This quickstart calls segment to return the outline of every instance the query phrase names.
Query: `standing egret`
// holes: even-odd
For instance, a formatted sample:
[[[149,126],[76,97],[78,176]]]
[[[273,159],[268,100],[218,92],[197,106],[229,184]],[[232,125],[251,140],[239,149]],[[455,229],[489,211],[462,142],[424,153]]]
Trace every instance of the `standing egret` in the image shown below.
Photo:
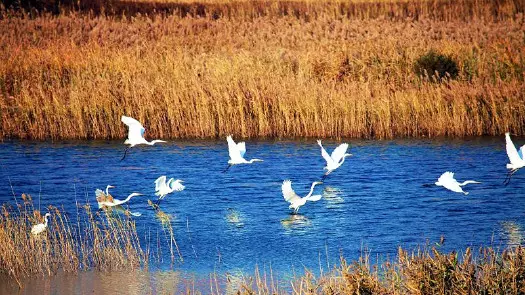
[[[511,178],[513,174],[519,170],[520,168],[525,167],[525,145],[522,146],[518,152],[510,137],[510,133],[508,132],[505,134],[506,138],[506,151],[511,163],[506,165],[507,169],[510,169],[504,182],[505,186],[509,183]]]
[[[144,137],[145,129],[140,122],[133,118],[125,116],[121,116],[121,121],[128,126],[129,130],[128,133],[128,137],[124,143],[125,144],[129,144],[130,146],[126,148],[125,152],[121,160],[122,161],[125,157],[129,149],[137,145],[141,144],[154,145],[155,143],[166,142],[162,140],[155,140],[148,142]]]
[[[294,214],[296,214],[301,206],[302,206],[308,201],[318,201],[323,197],[320,195],[312,195],[315,186],[323,183],[317,181],[312,183],[311,188],[309,192],[306,196],[302,198],[295,193],[291,186],[292,181],[288,180],[284,180],[282,186],[282,192],[285,200],[290,203],[289,209],[294,209]]]
[[[321,153],[327,164],[324,169],[328,171],[324,174],[323,179],[329,174],[333,171],[340,167],[344,163],[345,157],[353,155],[346,153],[349,144],[345,143],[341,144],[336,148],[333,151],[331,155],[329,155],[322,145],[321,140],[317,140],[318,145],[321,147]]]
[[[37,235],[46,230],[48,223],[48,218],[51,214],[50,213],[46,213],[44,217],[45,220],[44,223],[37,224],[32,227],[31,232],[33,235]]]
[[[248,161],[244,158],[245,152],[246,154],[246,149],[245,142],[241,142],[237,143],[234,142],[231,135],[227,137],[227,138],[229,153],[230,160],[228,162],[228,167],[222,172],[226,172],[232,165],[243,164],[250,164],[254,162],[261,162],[264,160],[258,159],[252,159]]]
[[[470,180],[464,181],[463,183],[459,183],[454,177],[454,173],[452,172],[447,171],[440,176],[438,180],[435,184],[438,186],[442,186],[454,192],[462,193],[466,195],[470,194],[468,192],[464,192],[462,188],[461,187],[467,184],[477,184],[481,183],[476,181]]]
[[[155,189],[156,193],[155,194],[159,197],[157,202],[157,206],[159,204],[160,200],[164,199],[166,195],[170,194],[174,191],[181,191],[185,189],[185,186],[181,183],[183,183],[183,180],[171,178],[167,181],[166,180],[167,176],[161,176],[155,180]]]

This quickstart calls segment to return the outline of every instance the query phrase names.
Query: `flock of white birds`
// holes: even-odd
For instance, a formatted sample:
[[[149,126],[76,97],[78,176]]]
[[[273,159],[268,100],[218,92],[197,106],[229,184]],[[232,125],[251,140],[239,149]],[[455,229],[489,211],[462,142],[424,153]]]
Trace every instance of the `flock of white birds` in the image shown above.
[[[321,195],[312,195],[314,190],[315,186],[324,183],[321,181],[316,181],[312,183],[309,193],[304,198],[297,195],[293,189],[291,180],[285,180],[282,184],[282,193],[285,201],[290,202],[289,209],[293,209],[293,213],[296,214],[301,206],[305,205],[308,201],[313,202],[321,200]],[[151,145],[158,143],[167,142],[162,140],[157,140],[147,141],[144,137],[145,129],[140,122],[130,117],[122,116],[121,121],[129,127],[127,140],[123,143],[130,145],[125,150],[121,161],[125,158],[130,148],[140,144]],[[322,145],[321,140],[316,141],[321,149],[321,154],[326,162],[325,173],[321,179],[323,180],[332,172],[341,166],[344,162],[346,157],[353,154],[346,153],[349,145],[346,143],[340,144],[330,155]],[[504,182],[506,186],[510,181],[512,175],[521,168],[525,167],[525,144],[518,150],[513,143],[508,132],[506,135],[506,149],[510,162],[507,166],[509,171]],[[132,192],[125,200],[119,200],[112,197],[108,190],[114,186],[108,185],[104,193],[100,188],[95,191],[97,201],[100,209],[114,208],[118,210],[123,211],[133,216],[142,216],[137,212],[131,212],[123,208],[122,205],[128,202],[132,198],[143,194]],[[179,192],[185,189],[182,180],[171,178],[167,181],[167,177],[164,175],[159,177],[154,181],[157,201],[153,206],[157,210],[160,202],[163,199],[169,194],[176,191]],[[228,167],[222,172],[226,172],[232,165],[247,164],[251,164],[255,162],[261,162],[264,160],[258,159],[246,160],[244,157],[246,153],[246,146],[245,142],[235,143],[231,136],[227,136],[227,140],[229,153]],[[479,184],[480,182],[472,180],[468,180],[460,183],[454,178],[454,173],[447,171],[441,175],[435,185],[444,187],[454,192],[467,194],[462,187],[468,184]],[[45,222],[33,226],[31,232],[34,236],[46,230],[50,213],[46,213],[44,218]]]

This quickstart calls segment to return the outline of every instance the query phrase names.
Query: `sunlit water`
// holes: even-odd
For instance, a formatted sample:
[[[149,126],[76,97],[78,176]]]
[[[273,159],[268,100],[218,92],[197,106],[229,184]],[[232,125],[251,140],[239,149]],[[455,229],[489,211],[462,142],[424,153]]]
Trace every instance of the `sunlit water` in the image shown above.
[[[324,197],[321,201],[307,204],[299,210],[299,215],[292,215],[281,193],[281,182],[290,178],[298,195],[305,195],[313,182],[322,176],[324,163],[315,140],[287,141],[247,141],[247,158],[263,158],[264,162],[233,167],[223,174],[228,158],[226,141],[173,141],[168,144],[133,148],[124,161],[120,161],[125,146],[120,142],[5,142],[0,144],[0,203],[13,203],[23,193],[30,194],[44,212],[47,205],[63,206],[70,213],[76,212],[75,202],[91,202],[96,209],[95,188],[104,189],[109,183],[117,187],[110,191],[116,197],[122,199],[132,192],[145,193],[129,201],[129,209],[144,214],[135,218],[140,235],[160,231],[159,219],[147,204],[147,199],[154,199],[154,180],[161,175],[183,179],[187,189],[167,196],[161,205],[162,210],[173,218],[176,239],[184,260],[171,265],[169,256],[161,263],[156,264],[153,269],[206,277],[210,272],[253,273],[255,266],[271,268],[274,273],[286,276],[307,268],[318,270],[338,262],[340,254],[353,260],[367,250],[373,257],[395,257],[398,245],[408,250],[438,241],[442,235],[446,238],[442,250],[460,250],[468,247],[491,246],[501,247],[522,242],[523,222],[525,214],[525,170],[516,173],[509,185],[503,186],[507,161],[504,136],[495,138],[379,141],[349,141],[352,155],[341,168],[332,173],[314,192]],[[453,171],[459,181],[473,179],[483,182],[464,187],[470,194],[466,196],[432,185],[442,173],[448,170]],[[337,142],[325,141],[324,145],[330,153]],[[515,139],[516,144],[523,144],[525,140]]]

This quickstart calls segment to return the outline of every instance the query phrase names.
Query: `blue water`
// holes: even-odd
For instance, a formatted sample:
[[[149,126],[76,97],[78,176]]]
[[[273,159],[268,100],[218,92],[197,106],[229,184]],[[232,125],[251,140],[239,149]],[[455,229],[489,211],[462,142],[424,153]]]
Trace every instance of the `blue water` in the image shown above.
[[[281,141],[248,141],[246,158],[264,158],[264,162],[232,167],[227,173],[221,173],[227,165],[228,155],[226,141],[172,141],[168,144],[133,148],[124,161],[120,161],[125,146],[119,141],[36,142],[8,141],[0,144],[0,203],[13,203],[23,193],[30,194],[44,212],[47,205],[62,206],[70,213],[76,212],[75,202],[90,202],[96,209],[95,188],[105,189],[108,184],[116,186],[110,193],[121,200],[132,192],[145,193],[129,202],[129,209],[144,214],[135,218],[141,237],[162,232],[161,225],[145,200],[154,198],[154,180],[161,175],[183,179],[187,189],[167,196],[161,205],[162,210],[174,218],[175,236],[184,260],[171,265],[168,252],[164,250],[165,260],[155,267],[162,269],[170,268],[204,275],[213,272],[253,272],[255,266],[271,268],[274,272],[283,273],[302,271],[305,266],[316,271],[338,262],[341,253],[348,259],[356,259],[366,250],[375,258],[394,258],[399,246],[409,250],[439,241],[441,236],[445,236],[444,251],[459,250],[469,247],[489,246],[504,247],[521,242],[525,215],[525,171],[517,172],[507,187],[502,185],[506,172],[505,140],[503,136],[493,138],[381,141],[349,140],[351,156],[316,189],[315,193],[324,195],[324,199],[304,205],[297,216],[293,216],[281,194],[281,182],[290,178],[298,195],[305,195],[313,182],[322,175],[324,163],[315,140]],[[449,170],[455,172],[459,181],[473,179],[483,182],[464,187],[470,194],[466,196],[432,185],[442,173]],[[333,141],[323,141],[330,154],[337,143]],[[523,145],[524,139],[514,139],[516,144]]]

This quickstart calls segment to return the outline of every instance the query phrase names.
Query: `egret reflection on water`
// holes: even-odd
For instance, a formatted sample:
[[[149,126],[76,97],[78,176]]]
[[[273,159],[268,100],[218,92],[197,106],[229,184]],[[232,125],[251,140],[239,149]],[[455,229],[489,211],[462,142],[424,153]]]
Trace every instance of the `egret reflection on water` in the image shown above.
[[[328,186],[327,186],[323,189],[322,194],[322,198],[326,200],[330,205],[338,205],[342,203],[344,203],[344,199],[342,196],[342,190],[334,187]]]
[[[288,230],[299,229],[303,229],[308,227],[312,225],[312,222],[305,216],[298,214],[291,214],[286,218],[281,220],[281,223],[284,228]]]
[[[241,213],[238,211],[232,208],[228,208],[228,213],[226,216],[226,218],[227,222],[237,227],[244,227],[243,217]]]
[[[507,245],[513,247],[517,246],[522,245],[523,241],[524,241],[523,236],[523,230],[520,225],[515,222],[511,221],[505,221],[501,223],[502,225],[502,232],[503,238],[507,241]]]

